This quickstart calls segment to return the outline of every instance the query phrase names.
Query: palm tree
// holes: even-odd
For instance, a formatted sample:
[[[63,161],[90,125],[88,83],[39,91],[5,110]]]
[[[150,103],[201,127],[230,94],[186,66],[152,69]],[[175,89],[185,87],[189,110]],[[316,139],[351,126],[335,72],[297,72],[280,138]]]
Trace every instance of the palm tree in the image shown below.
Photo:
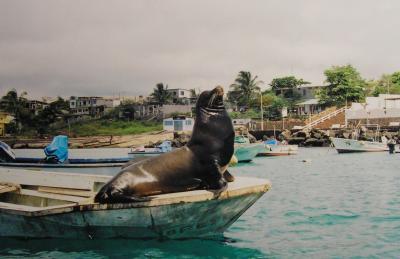
[[[164,86],[164,84],[162,83],[158,83],[154,89],[152,94],[151,95],[156,101],[158,103],[162,106],[164,104],[168,102],[171,98],[172,97],[170,92],[168,92],[168,85]]]
[[[261,91],[259,85],[263,83],[263,81],[257,80],[259,76],[256,76],[252,77],[251,73],[247,71],[240,71],[235,80],[235,83],[230,86],[236,92],[237,96],[241,96],[239,98],[239,102],[237,102],[241,105],[249,106],[252,98],[257,91]]]

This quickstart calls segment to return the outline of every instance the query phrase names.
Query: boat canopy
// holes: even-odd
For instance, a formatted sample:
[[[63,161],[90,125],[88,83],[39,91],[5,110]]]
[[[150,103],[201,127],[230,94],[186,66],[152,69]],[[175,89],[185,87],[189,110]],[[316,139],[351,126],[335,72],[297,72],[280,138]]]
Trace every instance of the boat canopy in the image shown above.
[[[54,137],[53,141],[47,146],[45,147],[44,152],[46,156],[45,160],[48,161],[53,161],[57,163],[64,163],[67,159],[68,161],[68,137],[64,135],[61,135]]]

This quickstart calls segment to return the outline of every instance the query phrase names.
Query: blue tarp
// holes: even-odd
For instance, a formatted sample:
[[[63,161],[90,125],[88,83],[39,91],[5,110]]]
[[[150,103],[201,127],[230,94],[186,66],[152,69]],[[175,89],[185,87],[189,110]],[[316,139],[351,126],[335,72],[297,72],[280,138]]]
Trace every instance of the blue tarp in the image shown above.
[[[172,145],[171,141],[163,141],[165,142],[161,142],[163,143],[158,146],[158,147],[160,150],[160,151],[165,153],[168,152],[172,151]]]
[[[59,135],[59,136],[54,137],[52,143],[45,147],[44,152],[46,156],[46,160],[50,162],[63,163],[67,160],[68,160],[68,137],[63,135]]]
[[[270,145],[277,145],[278,143],[279,142],[275,139],[268,139],[270,140],[267,140],[266,139],[265,144]]]

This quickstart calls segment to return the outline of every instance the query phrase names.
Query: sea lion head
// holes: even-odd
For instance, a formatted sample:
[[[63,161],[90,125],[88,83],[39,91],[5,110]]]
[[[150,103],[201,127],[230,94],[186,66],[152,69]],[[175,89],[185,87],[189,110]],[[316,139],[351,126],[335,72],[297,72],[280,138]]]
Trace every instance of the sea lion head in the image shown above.
[[[211,90],[202,92],[199,97],[196,104],[196,118],[192,133],[191,139],[188,144],[189,148],[194,146],[201,151],[199,155],[204,157],[211,156],[220,166],[224,166],[228,164],[234,152],[234,131],[232,122],[225,108],[223,100],[224,90],[220,85]]]
[[[222,86],[218,86],[213,89],[214,90],[207,91],[203,91],[200,95],[197,101],[196,106],[196,113],[203,112],[212,112],[210,113],[225,111],[225,109],[223,101],[224,90],[223,90]]]

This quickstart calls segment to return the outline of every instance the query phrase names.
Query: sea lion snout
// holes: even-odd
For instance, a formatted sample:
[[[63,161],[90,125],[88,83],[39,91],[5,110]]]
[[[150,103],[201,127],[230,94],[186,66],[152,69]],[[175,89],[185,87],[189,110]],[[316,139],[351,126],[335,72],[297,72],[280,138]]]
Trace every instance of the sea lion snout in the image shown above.
[[[223,87],[219,85],[220,86],[216,86],[213,91],[217,96],[221,96],[221,98],[224,94],[224,90]]]

